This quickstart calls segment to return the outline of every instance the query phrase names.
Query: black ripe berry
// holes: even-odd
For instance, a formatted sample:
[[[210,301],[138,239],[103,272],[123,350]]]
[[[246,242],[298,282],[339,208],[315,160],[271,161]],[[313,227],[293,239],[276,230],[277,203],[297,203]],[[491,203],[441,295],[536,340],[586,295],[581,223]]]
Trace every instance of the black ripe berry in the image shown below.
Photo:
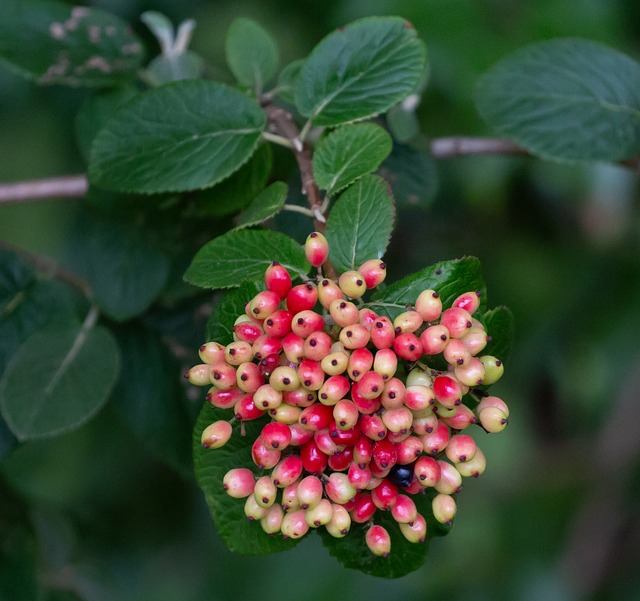
[[[413,479],[413,469],[412,465],[404,465],[396,464],[391,469],[388,475],[389,480],[394,484],[400,487],[405,488],[409,486]]]

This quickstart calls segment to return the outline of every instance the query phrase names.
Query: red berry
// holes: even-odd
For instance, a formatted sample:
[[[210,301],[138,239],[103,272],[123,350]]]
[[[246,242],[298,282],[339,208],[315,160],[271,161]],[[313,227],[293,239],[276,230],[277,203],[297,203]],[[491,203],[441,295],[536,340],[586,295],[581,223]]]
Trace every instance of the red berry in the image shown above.
[[[416,361],[423,355],[423,346],[418,337],[412,333],[403,333],[396,337],[393,343],[393,349],[399,357],[408,361]]]
[[[378,259],[371,259],[362,264],[357,271],[363,276],[367,289],[371,289],[376,287],[384,281],[386,277],[386,264]]]
[[[305,470],[312,474],[321,473],[326,469],[328,461],[328,457],[320,450],[314,440],[312,439],[300,447],[300,456]]]
[[[252,454],[252,458],[256,466],[262,469],[271,469],[278,463],[281,457],[281,452],[276,450],[269,449],[263,445],[260,438],[257,438],[253,444],[251,450]]]
[[[258,293],[248,304],[245,311],[252,319],[263,320],[277,310],[281,300],[280,296],[277,293],[270,290],[266,290]]]
[[[307,260],[313,267],[319,267],[327,261],[329,253],[329,245],[325,236],[319,232],[312,232],[307,238],[305,242],[304,249]]]
[[[318,294],[316,286],[310,282],[292,287],[287,295],[286,300],[287,309],[295,315],[295,314],[305,310],[312,310],[318,299]]]
[[[435,458],[427,456],[421,456],[416,461],[414,465],[414,475],[423,487],[432,487],[436,485],[440,479],[441,475],[441,466]]]
[[[292,320],[291,326],[292,332],[306,339],[311,333],[322,331],[324,328],[324,321],[323,316],[311,310],[304,310],[295,314]]]
[[[444,406],[450,408],[460,404],[462,397],[462,388],[459,382],[451,376],[445,375],[439,375],[434,379],[433,386],[433,391],[436,399]]]
[[[264,411],[255,406],[253,395],[247,394],[239,399],[234,406],[234,417],[239,420],[248,421],[260,418],[264,415]]]
[[[374,442],[372,450],[372,458],[374,462],[380,469],[384,470],[393,467],[397,461],[397,452],[394,444],[385,439]]]
[[[279,263],[274,261],[265,271],[265,284],[268,290],[275,292],[282,299],[286,298],[287,294],[291,290],[292,284],[291,277],[287,269]]]
[[[320,362],[309,360],[311,359],[303,359],[298,366],[298,376],[302,386],[309,390],[319,390],[323,383],[325,374],[321,366]]]
[[[398,489],[393,483],[386,479],[384,479],[380,484],[373,489],[371,493],[374,504],[380,509],[386,511],[391,509],[397,501],[398,495]]]
[[[299,419],[299,423],[310,430],[317,431],[329,427],[329,426],[333,420],[333,411],[332,407],[317,403],[303,409]]]
[[[265,447],[272,450],[282,450],[288,446],[291,440],[291,433],[288,425],[278,422],[270,422],[263,427],[260,435],[260,439]]]
[[[305,358],[317,361],[322,361],[331,351],[333,341],[329,335],[323,331],[317,331],[311,333],[305,340],[303,346],[303,353]]]
[[[372,499],[370,493],[366,492],[358,492],[355,497],[355,501],[354,506],[351,511],[351,517],[353,522],[358,523],[365,523],[372,519],[377,510],[377,508]],[[371,477],[369,472],[369,481]],[[357,486],[355,487],[360,490],[361,489]]]
[[[374,525],[366,532],[365,539],[368,549],[375,555],[387,558],[391,550],[391,539],[387,530],[383,527],[378,525]]]
[[[265,319],[262,325],[265,334],[270,337],[284,337],[291,332],[291,323],[293,315],[290,311],[279,309]]]
[[[390,348],[392,347],[395,339],[395,330],[392,322],[385,316],[379,316],[373,323],[370,329],[370,340],[377,349]]]
[[[233,327],[234,336],[241,341],[245,341],[252,344],[260,335],[264,334],[263,328],[255,322],[249,320],[236,323]]]

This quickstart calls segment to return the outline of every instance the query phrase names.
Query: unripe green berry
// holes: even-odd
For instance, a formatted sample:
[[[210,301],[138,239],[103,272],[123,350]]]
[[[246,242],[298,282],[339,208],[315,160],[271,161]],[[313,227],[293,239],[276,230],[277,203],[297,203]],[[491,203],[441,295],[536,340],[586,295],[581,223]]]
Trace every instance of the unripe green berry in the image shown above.
[[[339,375],[346,372],[349,361],[349,355],[343,351],[335,351],[330,353],[321,360],[321,368],[328,376]]]
[[[199,347],[199,355],[201,359],[204,363],[213,364],[222,361],[224,358],[224,351],[225,347],[217,342],[208,342]]]
[[[446,525],[450,525],[457,511],[457,506],[454,498],[448,494],[438,494],[432,500],[432,509],[435,519],[439,522]]]
[[[483,474],[486,468],[486,457],[479,447],[476,447],[476,451],[472,459],[465,462],[456,464],[456,468],[462,477],[472,477],[476,478]]]
[[[370,332],[364,327],[358,323],[343,328],[339,335],[340,342],[348,349],[355,349],[364,348],[368,343],[370,339]]]
[[[367,287],[363,276],[360,272],[353,270],[347,271],[340,275],[338,282],[339,287],[346,296],[350,298],[360,298],[366,291]]]
[[[462,477],[454,465],[442,460],[438,460],[441,470],[441,477],[434,487],[438,492],[449,495],[460,492],[462,485]]]
[[[333,504],[327,499],[321,499],[319,503],[315,507],[307,509],[305,516],[308,525],[312,528],[316,528],[328,524],[331,519],[333,511]]]
[[[342,291],[335,281],[325,278],[320,281],[317,287],[318,296],[318,300],[325,309],[328,309],[333,301],[343,299],[343,295]]]
[[[347,510],[342,505],[333,503],[332,506],[332,515],[330,521],[326,524],[326,528],[330,535],[336,538],[342,538],[349,532],[351,524],[351,518]]]
[[[437,292],[433,290],[428,289],[421,292],[415,302],[415,309],[422,317],[425,322],[432,322],[436,320],[440,317],[442,310],[442,302]]]
[[[505,429],[505,428],[508,423],[508,419],[505,413],[500,409],[496,407],[487,407],[478,412],[478,419],[480,424],[484,430],[490,433],[498,433]]]
[[[258,388],[254,394],[254,404],[259,408],[266,411],[277,408],[282,403],[283,395],[281,391],[275,389],[269,384],[264,384]]]
[[[296,369],[288,366],[277,366],[271,373],[269,380],[270,386],[274,389],[281,392],[294,390],[300,387],[300,380]]]
[[[331,302],[329,309],[330,314],[335,324],[341,327],[345,327],[351,325],[359,323],[359,311],[355,304],[341,298]]]
[[[257,520],[261,520],[268,513],[269,509],[258,505],[255,499],[254,495],[250,494],[246,499],[244,507],[244,512],[247,518],[251,521]]]
[[[265,475],[261,477],[255,482],[255,486],[253,492],[256,502],[259,506],[267,508],[271,507],[275,501],[278,493],[278,489],[274,483],[270,476]]]
[[[329,477],[324,487],[325,492],[331,501],[344,505],[351,500],[355,496],[357,491],[353,485],[350,482],[346,473],[334,472],[329,475]]]
[[[483,382],[486,386],[492,384],[498,381],[502,376],[504,372],[504,366],[502,362],[494,356],[486,355],[479,357],[485,368],[485,376]]]
[[[297,488],[297,497],[299,506],[304,510],[317,505],[323,497],[323,485],[321,480],[317,476],[309,475],[302,479]]]
[[[203,364],[195,365],[186,372],[183,376],[192,384],[198,386],[211,385],[210,374],[211,365],[205,363]]]
[[[424,542],[426,540],[427,530],[427,523],[425,519],[421,514],[418,514],[411,524],[405,523],[400,523],[399,526],[401,532],[407,541],[414,543]]]
[[[396,335],[404,333],[412,333],[418,330],[423,325],[423,319],[420,313],[416,311],[407,311],[400,314],[394,319],[393,324]]]
[[[276,408],[269,410],[269,414],[274,421],[289,425],[298,423],[302,408],[284,403],[284,394],[283,396],[283,402]]]

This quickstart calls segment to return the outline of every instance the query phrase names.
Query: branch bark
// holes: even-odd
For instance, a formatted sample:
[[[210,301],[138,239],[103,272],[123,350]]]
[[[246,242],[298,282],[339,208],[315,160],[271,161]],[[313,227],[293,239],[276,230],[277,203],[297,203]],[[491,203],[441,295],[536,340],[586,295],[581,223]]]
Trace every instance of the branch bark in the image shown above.
[[[87,178],[84,174],[75,175],[37,180],[18,182],[0,185],[0,204],[33,201],[45,199],[70,198],[82,198],[86,196],[89,187]]]

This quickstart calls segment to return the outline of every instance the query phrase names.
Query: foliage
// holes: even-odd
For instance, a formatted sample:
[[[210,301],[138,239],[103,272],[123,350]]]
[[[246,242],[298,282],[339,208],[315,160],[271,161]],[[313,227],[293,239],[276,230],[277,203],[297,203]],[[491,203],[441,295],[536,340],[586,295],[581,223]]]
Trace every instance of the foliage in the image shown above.
[[[37,84],[88,88],[76,122],[76,142],[87,162],[93,212],[73,223],[73,255],[53,264],[15,248],[0,251],[0,462],[30,444],[78,434],[110,410],[146,450],[186,478],[197,477],[220,537],[229,548],[243,553],[266,554],[291,548],[295,543],[263,536],[217,486],[226,470],[249,452],[241,443],[208,455],[199,445],[200,433],[216,413],[180,385],[177,378],[203,340],[231,341],[233,321],[260,284],[266,266],[277,259],[302,282],[311,273],[299,243],[312,227],[324,229],[331,246],[331,262],[340,271],[352,269],[373,256],[402,262],[402,252],[392,244],[395,229],[415,235],[402,223],[435,201],[439,176],[418,122],[416,107],[432,91],[425,45],[412,25],[400,17],[364,17],[329,34],[303,58],[281,67],[282,44],[257,22],[243,17],[231,23],[223,47],[229,75],[212,79],[206,60],[188,48],[193,22],[185,22],[175,31],[165,16],[146,12],[144,21],[158,39],[161,53],[144,63],[147,33],[102,10],[39,0],[5,0],[0,25],[0,60],[12,71]],[[490,127],[535,156],[560,162],[634,160],[640,151],[640,66],[631,58],[600,43],[573,38],[534,43],[505,57],[478,80],[474,98],[478,112]],[[426,253],[409,274],[366,299],[367,306],[394,319],[425,288],[438,288],[446,306],[463,290],[482,291],[481,319],[493,335],[488,351],[503,358],[512,353],[513,315],[504,307],[490,309],[478,259],[467,256],[426,266],[435,253]],[[20,507],[20,520],[9,527],[0,516],[0,557],[12,557],[6,589],[40,587],[32,576],[38,569],[36,519],[26,511],[29,501],[11,497],[11,506]],[[330,554],[344,565],[376,576],[399,577],[422,566],[429,546],[397,542],[391,560],[371,557],[363,544],[363,530],[341,542],[322,536]],[[475,252],[457,241],[451,256]],[[412,225],[422,240],[432,223]],[[292,118],[285,124],[280,110]]]

